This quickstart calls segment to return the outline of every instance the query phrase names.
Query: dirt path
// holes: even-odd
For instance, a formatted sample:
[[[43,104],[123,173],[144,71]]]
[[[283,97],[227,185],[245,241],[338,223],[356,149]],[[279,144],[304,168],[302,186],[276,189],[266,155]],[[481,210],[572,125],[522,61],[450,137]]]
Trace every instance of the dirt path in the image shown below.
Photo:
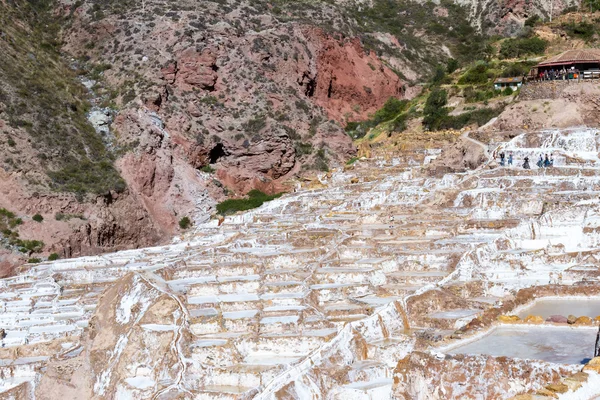
[[[480,146],[483,150],[485,155],[488,159],[488,162],[491,158],[491,157],[489,153],[488,147],[489,146],[484,143],[470,137],[469,136],[470,131],[468,131],[461,135],[461,138],[466,140],[476,145]]]

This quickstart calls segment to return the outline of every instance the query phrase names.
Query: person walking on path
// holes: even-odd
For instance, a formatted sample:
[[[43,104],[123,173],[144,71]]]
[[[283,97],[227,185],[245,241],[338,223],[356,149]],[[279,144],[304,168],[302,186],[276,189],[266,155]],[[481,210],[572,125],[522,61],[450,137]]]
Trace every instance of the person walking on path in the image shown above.
[[[526,156],[524,159],[523,168],[526,169],[530,169],[529,161],[529,157]]]
[[[550,165],[550,161],[547,153],[545,156],[544,162],[543,164],[545,168],[550,167],[551,163]]]
[[[500,154],[500,164],[501,166],[505,166],[505,153],[503,152],[501,153]]]
[[[513,152],[510,152],[508,158],[508,165],[511,166],[513,165]]]

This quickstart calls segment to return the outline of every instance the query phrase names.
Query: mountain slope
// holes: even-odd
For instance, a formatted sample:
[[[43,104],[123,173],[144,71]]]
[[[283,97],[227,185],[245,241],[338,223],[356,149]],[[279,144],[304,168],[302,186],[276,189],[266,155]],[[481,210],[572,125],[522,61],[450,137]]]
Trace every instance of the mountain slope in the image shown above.
[[[213,213],[215,203],[256,190],[273,193],[289,190],[290,179],[330,170],[345,163],[356,151],[350,137],[343,130],[347,123],[366,119],[392,98],[411,98],[420,92],[419,83],[427,80],[438,64],[455,57],[462,65],[486,55],[486,42],[468,18],[467,9],[448,0],[438,3],[401,0],[293,1],[191,0],[168,3],[156,0],[132,1],[61,0],[51,1],[2,0],[3,27],[0,45],[7,56],[0,63],[0,129],[2,133],[0,161],[3,165],[0,206],[14,212],[25,222],[17,230],[21,237],[45,242],[43,253],[24,256],[37,258],[55,252],[62,256],[80,255],[156,243],[180,232],[178,221],[186,216],[196,222],[205,221]],[[38,212],[45,219],[39,224],[30,218]]]

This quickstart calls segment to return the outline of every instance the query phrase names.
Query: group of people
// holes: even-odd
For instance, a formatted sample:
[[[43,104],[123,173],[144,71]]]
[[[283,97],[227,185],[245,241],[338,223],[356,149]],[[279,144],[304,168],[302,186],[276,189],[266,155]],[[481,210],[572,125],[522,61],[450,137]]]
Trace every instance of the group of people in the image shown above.
[[[564,80],[573,79],[580,79],[580,71],[577,69],[571,68],[573,69],[568,70],[563,67],[562,69],[558,70],[553,69],[540,72],[539,71],[538,78],[541,81]]]
[[[552,167],[554,162],[553,158],[549,158],[548,154],[545,154],[545,158],[541,155],[536,165],[540,168],[543,168]]]
[[[545,154],[545,157],[541,155],[536,165],[540,168],[546,168],[554,166],[554,160],[551,155]],[[505,154],[506,153],[502,152],[499,154],[500,160],[500,166],[506,166],[504,165],[512,166],[514,158],[512,151],[509,154],[507,158]],[[525,169],[531,169],[529,162],[529,157],[525,156],[522,166]]]
[[[511,151],[507,159],[504,152],[503,152],[501,153],[500,154],[500,164],[501,166],[505,166],[507,161],[508,162],[508,166],[513,165],[513,154]]]

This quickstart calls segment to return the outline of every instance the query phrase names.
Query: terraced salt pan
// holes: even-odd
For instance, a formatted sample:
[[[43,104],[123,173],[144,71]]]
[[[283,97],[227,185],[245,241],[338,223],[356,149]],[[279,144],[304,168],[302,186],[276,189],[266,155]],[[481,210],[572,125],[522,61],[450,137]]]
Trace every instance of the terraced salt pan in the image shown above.
[[[567,156],[556,156],[556,169],[526,172],[519,168],[489,169],[440,177],[415,178],[423,172],[390,167],[389,161],[365,171],[379,179],[350,185],[351,177],[363,178],[359,169],[333,173],[325,189],[290,194],[249,212],[226,218],[221,227],[215,222],[196,226],[198,231],[172,245],[33,266],[21,276],[0,281],[0,321],[8,327],[3,344],[9,348],[41,340],[77,340],[91,315],[98,298],[111,282],[130,272],[152,282],[165,294],[178,295],[185,318],[140,326],[147,337],[169,336],[161,332],[175,331],[172,352],[180,355],[182,369],[181,380],[203,393],[202,398],[223,399],[253,389],[275,393],[274,386],[310,390],[297,398],[391,398],[392,390],[391,371],[413,347],[411,331],[398,325],[404,320],[395,306],[405,304],[408,296],[461,280],[478,280],[493,283],[480,297],[468,299],[481,304],[452,307],[447,305],[428,317],[447,319],[438,323],[458,328],[475,316],[484,302],[494,303],[505,290],[558,281],[565,283],[596,280],[600,248],[600,205],[588,199],[600,185],[600,174],[589,164],[570,167]],[[319,385],[340,385],[336,388],[300,386],[310,381],[310,370],[323,359],[323,354],[344,355],[340,367],[350,366],[361,371],[338,383],[333,375],[319,379]],[[555,134],[543,149],[558,148],[591,157],[598,148],[595,131],[586,131],[567,143]],[[147,390],[174,366],[154,366],[155,374],[137,373],[132,363],[130,374],[123,376],[123,389]],[[127,321],[135,304],[147,304],[132,292],[122,296],[118,306],[119,323]],[[357,331],[364,335],[367,354],[356,354],[351,343]],[[544,202],[561,205],[562,209],[544,210]],[[450,196],[444,205],[435,202],[438,197]],[[595,249],[592,256],[580,254],[584,249]],[[193,358],[182,357],[188,346]],[[187,323],[191,331],[189,342],[185,334]],[[511,145],[524,148],[527,140]],[[364,365],[376,372],[365,374]],[[329,367],[317,373],[327,375]],[[539,148],[518,151],[544,151]]]
[[[537,299],[531,304],[519,309],[517,314],[519,317],[524,318],[529,315],[537,315],[546,318],[552,315],[561,315],[566,316],[570,315],[581,316],[586,316],[593,318],[600,316],[600,298],[576,297],[568,298],[549,298]]]
[[[597,332],[597,327],[566,327],[544,326],[499,326],[486,335],[474,341],[445,350],[448,354],[490,355],[496,357],[503,356],[513,358],[540,360],[560,364],[584,364],[593,357],[593,350]]]

